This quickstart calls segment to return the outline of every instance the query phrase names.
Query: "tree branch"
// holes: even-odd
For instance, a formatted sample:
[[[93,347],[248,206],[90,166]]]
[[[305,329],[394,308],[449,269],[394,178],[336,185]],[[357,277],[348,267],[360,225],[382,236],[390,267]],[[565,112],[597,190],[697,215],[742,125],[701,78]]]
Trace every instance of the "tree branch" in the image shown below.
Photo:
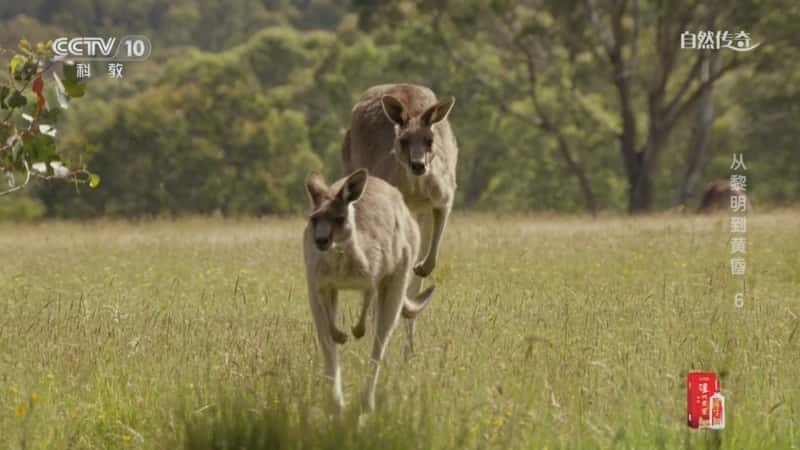
[[[590,22],[601,39],[601,44],[608,54],[613,46],[613,40],[606,28],[602,26],[600,17],[594,0],[587,0],[586,4],[589,10]]]
[[[528,82],[527,95],[533,102],[535,117],[526,116],[507,107],[499,94],[495,90],[491,83],[480,74],[473,70],[471,64],[464,64],[458,56],[457,52],[451,47],[441,30],[441,21],[439,15],[434,21],[434,30],[440,44],[444,49],[449,58],[465,70],[470,70],[476,80],[491,93],[497,100],[497,104],[503,111],[511,114],[526,123],[532,123],[550,134],[556,139],[558,151],[566,162],[568,168],[577,179],[588,210],[595,216],[597,209],[590,182],[580,161],[574,157],[568,141],[560,129],[545,110],[540,102],[537,89],[537,70],[535,57],[530,48],[518,39],[514,39],[514,27],[510,16],[504,16],[499,18],[495,32],[507,41],[510,47],[514,47],[523,55],[522,59],[527,71]]]
[[[470,76],[482,86],[484,91],[488,93],[496,105],[505,113],[515,117],[522,121],[527,122],[531,121],[531,118],[512,109],[506,104],[506,100],[498,93],[493,85],[486,78],[483,74],[473,70],[471,64],[465,63],[463,58],[459,56],[458,52],[450,45],[441,29],[441,16],[437,16],[434,22],[434,35],[437,36],[439,43],[445,51],[451,61],[461,69],[470,71]],[[541,124],[535,121],[535,125],[540,126]]]
[[[697,85],[695,89],[692,93],[680,106],[672,105],[672,109],[665,111],[665,118],[663,131],[668,132],[674,124],[701,96],[706,88],[713,84],[728,72],[743,65],[742,59],[734,59],[728,64],[720,68],[717,72],[713,74],[706,80]]]
[[[20,185],[16,185],[5,191],[0,191],[0,196],[4,196],[22,189],[30,182],[31,176],[30,168],[27,161],[23,157],[22,161],[26,170],[26,178],[24,183]]]
[[[696,59],[688,73],[680,85],[677,92],[671,101],[669,101],[665,111],[671,111],[679,101],[683,98],[692,82],[696,79],[703,62],[708,56],[706,53],[701,51]]]
[[[685,9],[679,17],[679,21],[677,26],[674,30],[670,30],[669,23],[660,11],[656,27],[656,51],[662,64],[661,70],[658,75],[656,81],[650,91],[651,98],[656,99],[663,97],[669,79],[673,70],[678,48],[675,44],[680,38],[680,34],[685,30],[698,7],[699,3],[695,2]]]

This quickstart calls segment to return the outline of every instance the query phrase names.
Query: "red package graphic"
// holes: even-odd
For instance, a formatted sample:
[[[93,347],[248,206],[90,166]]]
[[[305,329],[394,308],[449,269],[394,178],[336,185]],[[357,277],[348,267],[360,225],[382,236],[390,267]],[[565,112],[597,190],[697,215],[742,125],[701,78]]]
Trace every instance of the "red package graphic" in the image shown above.
[[[713,372],[689,372],[687,379],[687,409],[688,425],[692,428],[709,428],[711,425],[711,397],[720,392],[720,384],[716,374]],[[720,404],[720,412],[722,409],[722,404]]]

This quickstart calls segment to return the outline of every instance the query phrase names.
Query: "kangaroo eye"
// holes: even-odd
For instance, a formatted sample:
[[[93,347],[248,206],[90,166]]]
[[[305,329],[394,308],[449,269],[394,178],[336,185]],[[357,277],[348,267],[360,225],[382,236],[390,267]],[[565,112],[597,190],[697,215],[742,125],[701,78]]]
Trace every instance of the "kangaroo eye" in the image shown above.
[[[409,139],[407,138],[401,138],[399,141],[400,145],[403,147],[408,147],[409,143]]]
[[[346,217],[336,217],[334,220],[335,224],[340,226],[344,224],[346,220]]]
[[[431,138],[426,138],[425,141],[426,146],[432,146],[433,142],[433,139]]]

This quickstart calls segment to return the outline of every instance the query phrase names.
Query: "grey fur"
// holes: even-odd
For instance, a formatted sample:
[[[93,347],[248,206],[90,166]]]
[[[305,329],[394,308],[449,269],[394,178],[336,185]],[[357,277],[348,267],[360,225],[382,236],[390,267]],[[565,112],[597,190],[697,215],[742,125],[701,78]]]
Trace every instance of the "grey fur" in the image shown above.
[[[348,336],[336,327],[339,290],[357,290],[363,293],[363,304],[358,324],[352,331],[357,338],[363,336],[365,329],[366,311],[371,302],[375,304],[375,335],[371,357],[371,371],[362,401],[362,409],[369,412],[374,408],[377,379],[388,342],[401,314],[411,320],[426,307],[432,296],[432,287],[410,301],[406,295],[412,268],[418,257],[420,236],[418,227],[397,189],[379,178],[369,177],[366,170],[360,169],[328,186],[319,174],[311,173],[305,186],[312,206],[311,217],[304,233],[304,253],[310,305],[325,363],[326,374],[332,381],[334,406],[339,413],[344,407],[337,344],[343,344]],[[409,347],[414,345],[409,335]]]

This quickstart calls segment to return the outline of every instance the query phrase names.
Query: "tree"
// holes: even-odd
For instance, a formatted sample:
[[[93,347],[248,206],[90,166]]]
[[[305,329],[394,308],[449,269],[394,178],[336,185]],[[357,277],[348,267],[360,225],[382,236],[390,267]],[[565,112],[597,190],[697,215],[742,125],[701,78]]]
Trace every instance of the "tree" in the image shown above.
[[[662,154],[676,126],[700,103],[704,104],[704,113],[698,115],[695,137],[679,196],[683,200],[701,174],[707,131],[711,124],[712,86],[726,75],[754,61],[735,54],[721,62],[712,58],[709,51],[680,52],[680,39],[683,31],[720,29],[732,24],[763,36],[771,36],[767,25],[770,11],[759,2],[704,2],[688,0],[678,2],[626,0],[593,0],[562,2],[541,0],[507,1],[474,0],[455,6],[450,3],[439,5],[432,16],[437,38],[448,50],[444,53],[476,78],[504,112],[540,129],[552,137],[565,165],[578,182],[588,210],[596,207],[587,157],[595,153],[586,149],[604,145],[608,139],[616,139],[628,189],[628,208],[631,213],[650,211],[653,206],[654,182]],[[479,52],[490,52],[499,56],[500,64],[483,65]],[[708,75],[701,79],[700,71],[708,68]],[[616,98],[603,94],[611,88]],[[594,132],[575,133],[588,127]]]
[[[797,40],[794,36],[800,5],[788,0],[721,2],[638,0],[463,0],[350,1],[314,0],[304,2],[239,0],[159,0],[122,5],[119,0],[33,0],[0,7],[0,42],[15,42],[25,35],[41,38],[72,33],[120,36],[139,29],[159,43],[150,61],[132,66],[124,81],[92,79],[90,98],[75,103],[55,121],[44,118],[60,108],[46,108],[38,123],[58,126],[57,162],[77,171],[87,164],[104,175],[104,189],[73,191],[52,183],[39,183],[26,193],[50,215],[82,217],[110,214],[123,216],[220,213],[255,215],[304,211],[302,179],[309,170],[323,170],[329,180],[341,176],[340,147],[353,104],[367,87],[380,83],[405,82],[427,85],[440,95],[454,95],[458,100],[450,119],[459,142],[457,207],[509,211],[545,210],[568,211],[603,209],[642,211],[693,201],[693,192],[709,178],[727,177],[731,152],[745,152],[757,204],[797,202],[800,161],[794,153],[798,119]],[[680,32],[707,29],[749,32],[760,47],[749,53],[679,50]],[[31,128],[21,112],[34,119],[37,98],[30,85],[21,92],[27,104],[13,113],[12,122],[21,131]],[[42,78],[46,105],[57,105],[56,81],[48,71]],[[52,69],[69,90],[64,70],[57,63]],[[46,175],[33,171],[31,178],[55,175],[55,169],[45,162]],[[25,176],[24,165],[13,171],[20,185]]]
[[[696,109],[696,118],[693,125],[691,141],[688,150],[685,172],[676,189],[674,206],[685,206],[702,177],[704,165],[707,159],[706,153],[714,115],[712,96],[713,84],[708,83],[709,79],[720,70],[720,53],[711,53],[702,60],[699,76],[699,81],[702,86],[702,91],[698,99]]]
[[[62,79],[54,72],[49,71],[56,63],[51,57],[51,43],[39,43],[34,47],[26,40],[21,40],[18,52],[12,52],[8,66],[8,79],[0,84],[0,167],[8,182],[8,188],[0,192],[0,196],[16,192],[28,185],[33,178],[48,180],[56,178],[70,180],[76,183],[87,183],[94,188],[99,184],[99,176],[90,172],[78,161],[71,161],[67,153],[57,148],[55,139],[57,131],[54,125],[61,109],[67,109],[70,99],[84,96],[84,87],[78,80],[74,64],[62,63]],[[48,102],[45,96],[45,79],[47,74],[52,75],[57,102]],[[16,176],[23,173],[23,180],[19,183]],[[0,53],[6,53],[5,49],[0,49]],[[31,100],[29,93],[36,96]]]
[[[302,185],[308,172],[321,169],[320,159],[312,149],[310,127],[326,122],[324,116],[311,121],[310,107],[313,89],[314,60],[334,42],[328,35],[303,35],[287,28],[272,28],[258,33],[245,43],[222,53],[191,52],[165,66],[155,83],[128,98],[111,104],[99,102],[88,105],[88,111],[80,111],[81,116],[97,117],[93,124],[67,136],[68,141],[79,147],[90,142],[104,150],[90,156],[92,166],[110,180],[102,189],[72,200],[50,188],[40,192],[52,214],[73,217],[104,215],[129,217],[221,213],[227,215],[253,215],[280,214],[305,210],[307,203]]]
[[[639,0],[616,0],[599,5],[593,0],[586,1],[589,22],[600,38],[602,53],[610,66],[613,85],[616,90],[623,127],[618,139],[629,187],[629,211],[633,213],[647,211],[653,207],[653,178],[660,155],[675,125],[702,98],[705,102],[705,110],[698,115],[695,138],[683,190],[688,191],[689,184],[698,178],[699,160],[705,147],[707,130],[710,125],[711,88],[722,76],[742,65],[742,58],[734,57],[722,67],[715,63],[709,69],[709,61],[718,59],[705,51],[698,51],[691,66],[677,83],[672,79],[680,77],[678,73],[681,34],[688,30],[712,30],[735,14],[736,8],[712,3],[702,7],[699,1],[668,2],[656,1],[644,8]],[[645,42],[641,31],[645,25],[653,29],[650,71],[640,71],[640,49]],[[636,89],[642,89],[640,96],[646,95],[646,133],[640,133],[635,108]],[[708,75],[701,77],[697,76],[703,67]],[[680,194],[681,199],[685,200],[685,194]]]
[[[587,104],[593,101],[589,92],[580,90],[580,79],[586,76],[574,62],[580,55],[580,48],[562,44],[556,39],[558,35],[552,32],[557,25],[549,12],[526,4],[479,4],[469,6],[475,16],[458,13],[454,15],[441,9],[435,17],[434,26],[439,42],[462,69],[471,73],[491,96],[494,104],[502,109],[504,113],[541,130],[552,139],[554,147],[571,175],[576,179],[587,210],[595,214],[598,208],[590,177],[577,142],[592,142],[589,150],[603,143],[603,138],[598,139],[582,131],[588,128],[586,124],[596,125],[597,119],[588,109]],[[488,31],[487,40],[481,45],[460,46],[455,44],[468,42],[467,35],[475,36],[476,25]],[[490,52],[499,55],[499,61],[489,66],[474,67],[471,63],[482,60],[475,53]],[[449,40],[453,30],[457,36]],[[445,18],[450,17],[449,28]]]

